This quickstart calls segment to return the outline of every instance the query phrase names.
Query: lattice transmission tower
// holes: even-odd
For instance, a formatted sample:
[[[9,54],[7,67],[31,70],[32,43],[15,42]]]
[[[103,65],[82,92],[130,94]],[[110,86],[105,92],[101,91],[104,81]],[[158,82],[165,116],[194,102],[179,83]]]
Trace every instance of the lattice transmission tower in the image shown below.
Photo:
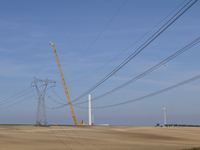
[[[48,126],[47,117],[46,110],[45,101],[44,97],[45,99],[46,90],[49,83],[51,84],[51,87],[55,87],[56,86],[56,82],[55,81],[46,79],[47,80],[37,79],[35,77],[35,79],[31,84],[32,87],[36,87],[38,98],[38,105],[37,110],[36,121],[36,125],[41,126]]]

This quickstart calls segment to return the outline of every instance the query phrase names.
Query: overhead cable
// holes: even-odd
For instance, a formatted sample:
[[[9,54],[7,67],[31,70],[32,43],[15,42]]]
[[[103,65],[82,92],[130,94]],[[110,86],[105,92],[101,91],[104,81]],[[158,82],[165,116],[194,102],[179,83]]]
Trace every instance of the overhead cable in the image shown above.
[[[123,3],[114,15],[109,21],[98,35],[89,46],[79,58],[74,64],[78,63],[81,58],[85,55],[92,46],[98,39],[105,30],[114,19],[119,12],[125,4],[127,1],[128,0],[125,0]],[[68,72],[70,69],[69,67]]]
[[[58,93],[52,88],[51,88],[55,94],[59,97],[59,99],[66,103],[66,100],[65,100],[58,95],[60,94],[56,94]]]
[[[94,109],[100,109],[114,107],[123,105],[137,101],[146,99],[153,96],[166,92],[181,86],[189,83],[196,80],[200,79],[200,75],[198,75],[194,77],[179,83],[164,89],[158,91],[144,96],[137,98],[132,100],[126,101],[123,102],[110,105],[103,106],[97,107],[91,107]],[[82,108],[87,108],[88,110],[88,107],[79,107]]]
[[[85,92],[71,102],[79,101],[78,100],[80,99],[95,89],[107,80],[122,68],[136,56],[142,51],[151,43],[160,35],[170,26],[180,17],[193,5],[198,1],[196,0],[191,4],[191,0],[185,5],[169,20],[157,31],[145,42],[135,51],[126,59],[119,65],[106,76],[93,86]]]
[[[118,55],[108,62],[99,68],[87,75],[85,75],[85,76],[73,81],[70,81],[70,83],[78,81],[86,78],[87,77],[88,77],[93,74],[100,70],[112,62],[119,57],[128,50],[142,39],[147,35],[160,24],[168,17],[175,11],[184,3],[186,3],[184,2],[188,0],[183,1],[178,7],[177,7],[171,12],[166,16],[152,28],[138,39],[124,50]]]
[[[139,79],[143,77],[152,72],[160,67],[165,65],[166,64],[170,61],[172,60],[183,53],[191,48],[200,42],[200,37],[197,38],[182,48],[171,55],[160,62],[154,66],[144,72],[136,77],[117,87],[112,90],[109,91],[99,96],[93,98],[92,101],[96,100],[109,95],[125,87]],[[78,104],[82,104],[87,102],[89,101],[86,101],[82,102],[78,103]]]
[[[110,105],[101,106],[93,107],[91,108],[96,109],[107,108],[114,107],[130,103],[141,100],[146,99],[153,96],[169,91],[176,88],[184,85],[194,81],[200,79],[200,75],[198,75],[194,77],[179,83],[164,89],[158,91],[144,96],[142,96],[138,98],[132,100],[126,101],[123,102]],[[66,104],[61,106],[55,107],[50,108],[52,109],[56,109],[64,107],[68,105],[69,104]],[[88,109],[88,107],[84,107],[78,106],[80,108],[84,108]]]
[[[20,98],[27,94],[31,93],[32,92],[34,93],[32,88],[33,87],[29,87],[24,90],[8,98],[3,100],[0,102],[0,106],[4,105],[10,102],[15,101]],[[32,90],[33,91],[28,91],[27,90],[31,88]],[[39,87],[43,86],[44,85],[40,85]],[[27,91],[28,92],[24,93],[26,91]]]
[[[26,100],[31,98],[35,96],[33,95],[29,97],[21,100],[12,104],[9,105],[2,108],[0,108],[0,110],[2,110],[9,107],[17,104],[23,101],[27,101]]]
[[[64,103],[59,102],[51,97],[46,91],[46,94],[50,100],[51,99],[53,102],[63,105]]]
[[[197,38],[179,50],[174,53],[157,64],[144,72],[136,77],[132,79],[117,87],[112,90],[109,91],[105,93],[93,98],[92,101],[94,101],[109,95],[125,87],[141,78],[145,76],[162,66],[166,65],[167,63],[183,53],[191,48],[200,42],[200,37]],[[79,102],[78,105],[89,102],[87,101],[82,101],[84,102]]]
[[[15,94],[15,95],[0,102],[0,106],[4,105],[12,101],[15,101],[16,99],[18,99],[29,93],[31,93],[32,91],[30,91],[25,93],[22,92],[25,92],[27,89],[17,94]],[[22,95],[21,93],[23,93]],[[28,88],[29,89],[29,88]],[[19,94],[20,94],[20,95]],[[19,96],[18,95],[19,95]],[[16,97],[17,96],[17,97]]]
[[[98,107],[99,108],[106,108],[118,106],[130,103],[136,101],[141,100],[157,95],[173,89],[189,83],[193,81],[198,80],[200,77],[200,75],[198,75],[194,77],[179,83],[164,89],[158,91],[144,96],[131,100],[123,102],[110,105]]]
[[[4,103],[2,102],[12,99],[16,96],[17,96],[22,93],[26,91],[32,87],[29,87],[17,93],[12,96],[1,101],[0,102],[0,103]]]

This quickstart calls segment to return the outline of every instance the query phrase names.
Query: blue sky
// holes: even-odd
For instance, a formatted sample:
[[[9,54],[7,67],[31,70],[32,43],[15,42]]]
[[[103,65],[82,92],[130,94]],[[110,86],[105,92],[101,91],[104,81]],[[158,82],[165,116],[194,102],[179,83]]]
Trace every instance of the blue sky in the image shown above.
[[[145,0],[138,1],[124,0],[87,0],[83,1],[79,0],[61,0],[57,1],[53,0],[32,1],[22,0],[0,0],[0,70],[0,102],[7,102],[0,105],[0,123],[35,123],[37,108],[37,95],[22,102],[18,103],[20,101],[36,94],[36,89],[33,87],[24,92],[24,96],[18,97],[14,95],[25,89],[30,87],[34,78],[55,80],[57,84],[54,90],[48,89],[45,99],[47,107],[56,107],[61,105],[52,100],[62,103],[64,102],[59,98],[66,99],[52,46],[48,44],[50,40],[55,44],[63,72],[69,88],[72,94],[71,99],[76,98],[95,84],[105,76],[123,61],[151,36],[165,22],[171,17],[173,13],[160,24],[155,26],[182,3],[185,4],[189,1],[161,1],[155,0],[151,1]],[[199,85],[200,81],[197,80],[186,85],[159,95],[143,100],[120,106],[106,109],[94,109],[93,112],[95,116],[95,124],[130,125],[154,125],[157,123],[163,124],[163,105],[165,105],[167,112],[167,123],[194,124],[200,124],[199,113]],[[100,86],[91,92],[93,98],[108,91],[124,83],[147,70],[200,36],[200,20],[199,16],[200,12],[200,3],[198,2],[173,24],[154,41],[124,67],[112,77]],[[200,45],[198,44],[175,59],[146,76],[126,87],[108,96],[93,102],[92,106],[97,107],[126,101],[149,94],[200,74],[199,67],[199,51]],[[47,109],[48,123],[67,124],[74,124],[68,106],[58,109]],[[88,109],[79,109],[84,121],[88,123]],[[77,120],[80,120],[78,110],[74,107]],[[121,53],[135,42],[135,44],[121,55]],[[87,100],[87,96],[84,96],[79,102]],[[139,39],[148,32],[150,32],[141,39]],[[87,107],[87,104],[83,104],[82,107]],[[104,65],[112,60],[108,65]],[[14,100],[9,98],[14,96]]]

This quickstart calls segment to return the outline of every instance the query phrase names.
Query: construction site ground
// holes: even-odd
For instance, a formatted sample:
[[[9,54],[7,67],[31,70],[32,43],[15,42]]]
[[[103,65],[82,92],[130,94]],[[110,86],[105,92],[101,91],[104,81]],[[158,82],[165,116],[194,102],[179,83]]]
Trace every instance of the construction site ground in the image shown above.
[[[196,147],[200,147],[200,127],[164,127],[142,126],[61,126],[39,127],[31,125],[15,125],[11,126],[5,125],[0,125],[0,150],[179,150],[191,148]]]

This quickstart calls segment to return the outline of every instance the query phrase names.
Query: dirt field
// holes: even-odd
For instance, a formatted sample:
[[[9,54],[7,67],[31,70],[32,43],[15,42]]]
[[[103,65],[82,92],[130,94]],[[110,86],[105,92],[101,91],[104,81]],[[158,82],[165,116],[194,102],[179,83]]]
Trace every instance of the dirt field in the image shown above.
[[[125,126],[56,126],[46,127],[24,126],[0,126],[0,150],[181,150],[187,148],[200,147],[200,127],[159,127]]]

